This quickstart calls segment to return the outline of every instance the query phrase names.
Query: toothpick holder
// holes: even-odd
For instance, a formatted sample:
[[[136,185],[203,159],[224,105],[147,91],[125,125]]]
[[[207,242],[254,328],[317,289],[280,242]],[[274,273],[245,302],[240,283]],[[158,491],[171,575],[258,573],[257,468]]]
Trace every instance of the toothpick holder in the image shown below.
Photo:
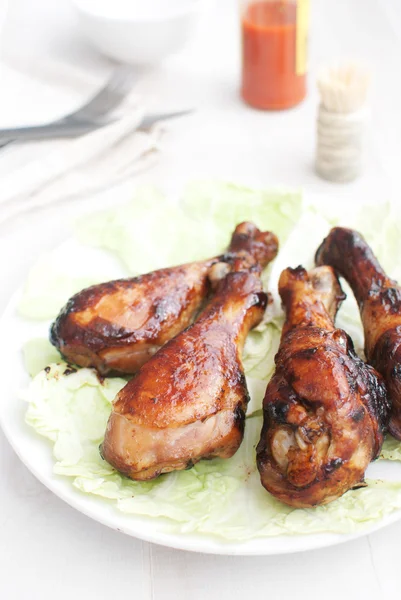
[[[317,139],[316,170],[321,177],[334,182],[348,182],[357,178],[362,172],[364,143],[370,117],[370,113],[367,107],[363,107],[354,112],[346,113],[333,112],[320,105],[318,110],[317,127]]]

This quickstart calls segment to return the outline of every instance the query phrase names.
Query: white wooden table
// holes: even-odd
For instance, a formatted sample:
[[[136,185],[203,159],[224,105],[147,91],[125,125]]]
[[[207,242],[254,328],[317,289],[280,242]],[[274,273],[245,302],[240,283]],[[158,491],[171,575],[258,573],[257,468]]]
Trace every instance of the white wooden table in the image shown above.
[[[238,99],[238,38],[235,0],[216,0],[196,39],[185,52],[141,79],[138,88],[154,107],[197,105],[197,115],[170,125],[158,166],[128,182],[127,191],[139,181],[154,181],[171,186],[194,176],[210,175],[256,183],[304,186],[307,191],[324,194],[348,194],[351,200],[367,196],[373,199],[382,194],[398,199],[401,158],[401,82],[399,64],[401,53],[401,3],[397,0],[312,0],[311,69],[311,89],[306,103],[292,111],[270,114],[249,110]],[[376,598],[378,593],[399,597],[399,555],[401,548],[401,522],[342,546],[289,556],[241,558],[193,554],[150,545],[103,527],[70,508],[41,485],[22,465],[0,431],[0,598],[7,600],[57,600],[117,598],[193,600],[205,598],[231,600],[262,596],[276,600],[291,598]],[[30,76],[48,83],[30,94],[23,93],[9,71],[0,98],[0,125],[44,119],[71,107],[88,93],[72,84],[78,68],[90,79],[108,72],[110,64],[90,50],[78,37],[68,0],[13,0],[3,38],[6,62],[15,66],[31,60]],[[335,187],[318,179],[313,172],[314,125],[317,97],[312,85],[318,65],[343,56],[364,58],[374,71],[372,132],[364,177],[351,185]],[[0,233],[0,309],[4,308],[9,295],[18,286],[37,256],[68,235],[68,220],[96,202],[90,199],[30,213],[3,224]],[[0,175],[20,163],[30,160],[35,147],[21,147],[0,155]],[[57,70],[45,66],[60,60],[69,70],[69,76],[57,77]]]

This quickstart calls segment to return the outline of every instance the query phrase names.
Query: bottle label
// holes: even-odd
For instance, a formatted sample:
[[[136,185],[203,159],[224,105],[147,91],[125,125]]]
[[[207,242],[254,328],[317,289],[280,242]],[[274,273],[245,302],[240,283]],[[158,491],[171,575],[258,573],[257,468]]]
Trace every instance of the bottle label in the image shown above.
[[[309,12],[310,4],[309,0],[297,0],[297,9],[296,32],[296,74],[300,76],[304,75],[306,73],[307,65],[307,44],[309,24]]]

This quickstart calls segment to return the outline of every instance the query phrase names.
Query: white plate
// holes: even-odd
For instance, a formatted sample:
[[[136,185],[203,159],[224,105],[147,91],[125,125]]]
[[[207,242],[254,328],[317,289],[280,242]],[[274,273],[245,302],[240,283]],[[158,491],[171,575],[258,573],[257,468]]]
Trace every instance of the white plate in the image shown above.
[[[355,534],[321,534],[282,536],[253,539],[246,542],[225,542],[215,537],[198,534],[171,534],[163,531],[165,520],[131,516],[119,512],[107,501],[81,493],[73,487],[70,479],[54,475],[52,471],[54,462],[51,444],[37,434],[23,421],[27,405],[17,397],[19,390],[27,385],[29,380],[22,361],[21,348],[25,341],[34,337],[47,335],[48,323],[29,321],[18,317],[16,309],[19,294],[14,294],[0,322],[0,335],[3,342],[0,347],[0,363],[2,367],[2,393],[0,397],[0,423],[8,440],[21,460],[43,484],[70,505],[89,517],[114,529],[147,541],[179,549],[216,554],[237,555],[265,555],[291,553],[333,545],[356,538],[379,529],[401,518],[401,510],[393,513],[382,520]],[[367,475],[376,478],[399,478],[399,465],[380,461],[370,466]]]

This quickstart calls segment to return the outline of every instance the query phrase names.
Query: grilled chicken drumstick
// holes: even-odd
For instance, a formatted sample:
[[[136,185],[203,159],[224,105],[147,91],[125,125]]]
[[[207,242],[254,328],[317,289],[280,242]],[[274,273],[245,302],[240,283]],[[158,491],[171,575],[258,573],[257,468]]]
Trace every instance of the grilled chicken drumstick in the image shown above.
[[[50,340],[69,361],[84,367],[94,367],[103,375],[117,373],[133,374],[163,345],[190,324],[198,313],[209,291],[208,271],[214,263],[222,261],[230,265],[235,259],[238,252],[247,251],[264,266],[275,257],[277,250],[277,239],[270,233],[264,234],[251,223],[242,223],[236,228],[228,251],[225,255],[207,260],[159,270],[138,277],[118,280],[90,287],[73,296],[67,303],[51,327]]]
[[[263,486],[276,497],[287,504],[296,507],[310,507],[331,502],[348,490],[361,484],[367,466],[379,453],[383,439],[383,432],[388,412],[388,402],[385,385],[380,375],[355,355],[351,340],[343,330],[334,328],[334,320],[337,309],[344,296],[333,270],[329,267],[316,268],[308,273],[301,267],[283,270],[279,283],[279,290],[286,312],[286,319],[276,360],[276,370],[267,387],[263,405],[264,419],[260,442],[257,448],[257,462]]]
[[[248,331],[262,320],[267,301],[260,278],[261,265],[247,252],[243,252],[231,263],[217,263],[212,267],[210,275],[216,286],[216,292],[196,322],[169,342],[154,355],[118,394],[107,427],[101,455],[114,467],[133,479],[146,480],[170,471],[186,469],[203,458],[229,458],[236,452],[243,438],[245,414],[249,398],[241,360],[242,349]],[[266,256],[271,254],[272,234],[265,234]]]
[[[365,337],[365,353],[367,361],[375,367],[384,377],[392,404],[389,426],[390,433],[401,441],[401,288],[396,282],[388,278],[362,235],[351,229],[337,227],[332,229],[329,235],[322,243],[316,254],[316,263],[330,265],[349,282],[359,306]]]

